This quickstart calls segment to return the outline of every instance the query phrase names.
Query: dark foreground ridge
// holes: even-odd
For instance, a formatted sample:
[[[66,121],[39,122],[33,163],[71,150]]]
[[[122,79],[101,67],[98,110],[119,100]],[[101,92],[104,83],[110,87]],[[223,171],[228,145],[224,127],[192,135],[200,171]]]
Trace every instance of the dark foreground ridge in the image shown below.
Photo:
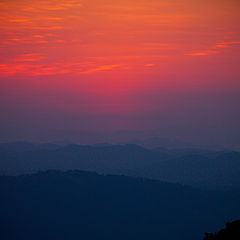
[[[226,223],[226,228],[225,228],[221,230],[216,233],[205,233],[205,237],[204,240],[239,240],[240,238],[240,220],[235,221]]]
[[[231,192],[203,191],[184,186],[156,181],[120,176],[109,175],[105,176],[90,172],[78,171],[70,171],[64,172],[51,170],[46,172],[40,172],[36,174],[11,177],[4,176],[0,177],[0,240],[7,240],[44,240],[57,239],[111,240],[151,240],[155,239],[172,240],[200,240],[204,238],[204,232],[214,231],[221,228],[222,223],[239,218],[240,214],[240,192]]]

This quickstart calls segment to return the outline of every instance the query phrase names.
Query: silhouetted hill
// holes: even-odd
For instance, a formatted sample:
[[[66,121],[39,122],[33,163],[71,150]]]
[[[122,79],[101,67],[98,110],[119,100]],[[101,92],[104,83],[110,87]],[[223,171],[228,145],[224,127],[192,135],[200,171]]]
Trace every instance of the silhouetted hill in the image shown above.
[[[180,157],[188,155],[196,155],[211,156],[215,156],[217,153],[217,155],[221,152],[214,150],[205,149],[195,148],[177,148],[171,149],[160,147],[162,148],[155,148],[151,150],[154,151],[167,154],[172,158]]]
[[[110,173],[121,174],[151,178],[166,181],[178,183],[211,188],[217,188],[228,187],[240,189],[240,152],[223,151],[219,152],[208,150],[192,148],[182,149],[172,149],[160,148],[149,150],[134,144],[120,145],[99,144],[92,146],[73,144],[64,146],[60,146],[53,144],[34,144],[23,142],[25,143],[0,144],[0,174],[14,175],[24,173],[32,173],[41,170],[57,169],[62,170],[69,170],[74,169],[95,171],[103,173]]]
[[[99,143],[93,144],[90,146],[97,147],[106,147],[113,146],[113,144],[110,144],[106,142],[107,143]]]
[[[18,152],[31,151],[36,149],[36,144],[30,142],[20,141],[18,142],[2,143],[0,145],[0,151],[14,151]]]
[[[59,145],[51,143],[45,143],[39,144],[41,143],[35,143],[23,141],[19,141],[17,142],[1,143],[0,146],[0,151],[17,152],[33,151],[38,150],[45,149],[51,150],[55,150],[60,147]]]
[[[119,170],[143,167],[160,160],[161,158],[161,153],[156,153],[133,144],[124,145],[96,146],[85,146],[74,144],[65,146],[54,149],[45,149],[37,148],[36,150],[26,151],[14,151],[4,150],[0,151],[0,159],[1,173],[10,174],[17,174],[23,172],[30,172],[38,170],[59,169],[64,170],[75,169],[108,172],[118,169]]]
[[[182,240],[203,239],[203,232],[220,228],[222,222],[228,221],[240,216],[240,193],[208,191],[197,190],[179,185],[121,176],[108,175],[104,176],[89,172],[75,171],[62,172],[56,171],[48,171],[30,175],[11,177],[0,177],[0,239],[4,240],[23,239],[45,240],[56,239],[112,240],[131,240],[161,239],[168,240]]]
[[[205,236],[204,240],[239,240],[240,238],[240,220],[236,220],[236,221],[226,223],[226,228],[225,228],[221,230],[216,233],[206,233]]]
[[[174,158],[169,160],[158,162],[141,169],[135,169],[125,172],[125,174],[144,177],[152,178],[170,182],[175,182],[183,184],[188,184],[197,186],[212,187],[223,187],[240,188],[240,152],[225,152],[206,155],[208,154],[202,155],[198,154],[192,155],[184,155],[178,158]]]
[[[190,148],[194,147],[194,145],[190,143],[179,141],[181,140],[174,139],[170,139],[158,137],[148,137],[150,138],[136,139],[129,140],[130,143],[136,144],[150,149],[157,148],[163,148],[161,147],[173,149],[178,148]]]

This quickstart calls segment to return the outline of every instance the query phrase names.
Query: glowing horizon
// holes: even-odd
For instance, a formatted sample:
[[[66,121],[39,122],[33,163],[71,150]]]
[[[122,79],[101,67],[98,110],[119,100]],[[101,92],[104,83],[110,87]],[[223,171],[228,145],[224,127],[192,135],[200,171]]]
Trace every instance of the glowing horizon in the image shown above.
[[[193,103],[185,101],[186,96],[194,96],[202,101],[202,105],[197,106],[200,110],[205,108],[205,96],[232,96],[238,95],[240,88],[240,70],[239,66],[240,54],[240,31],[239,27],[240,17],[240,2],[236,0],[205,0],[201,1],[183,0],[151,0],[147,1],[127,0],[120,1],[100,0],[89,1],[85,0],[49,0],[18,0],[14,1],[2,0],[0,4],[0,53],[0,89],[3,113],[10,114],[6,109],[11,109],[13,116],[17,115],[17,109],[21,109],[25,112],[31,112],[35,109],[43,112],[80,114],[130,116],[134,114],[168,116],[178,114],[179,107],[186,106],[187,115],[191,116],[189,109],[194,109]],[[124,123],[121,127],[130,128],[136,125]],[[149,123],[141,125],[149,129]],[[119,124],[115,123],[113,128],[119,128]]]

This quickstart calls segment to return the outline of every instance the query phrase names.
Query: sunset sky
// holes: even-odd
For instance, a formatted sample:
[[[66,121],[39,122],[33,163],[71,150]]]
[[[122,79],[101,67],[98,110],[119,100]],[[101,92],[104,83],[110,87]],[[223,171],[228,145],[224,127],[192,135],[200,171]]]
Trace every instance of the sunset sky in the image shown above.
[[[28,139],[42,131],[59,130],[115,131],[120,130],[145,130],[162,129],[165,137],[178,138],[199,143],[216,144],[235,147],[240,144],[240,0],[234,0],[123,0],[119,1],[109,0],[0,0],[0,96],[1,128],[4,133],[0,140]]]

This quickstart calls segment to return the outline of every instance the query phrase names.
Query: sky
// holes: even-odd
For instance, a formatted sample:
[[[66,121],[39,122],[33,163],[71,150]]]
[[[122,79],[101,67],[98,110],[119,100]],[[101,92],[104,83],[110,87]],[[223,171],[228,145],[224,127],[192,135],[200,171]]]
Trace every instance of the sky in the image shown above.
[[[67,131],[117,131],[121,130],[144,131],[158,129],[164,137],[177,138],[201,144],[217,144],[234,147],[240,145],[240,28],[240,2],[236,0],[147,0],[123,0],[119,1],[107,0],[0,0],[0,101],[2,141],[28,139],[40,140],[40,135],[45,135],[47,141],[55,137],[48,132]]]

